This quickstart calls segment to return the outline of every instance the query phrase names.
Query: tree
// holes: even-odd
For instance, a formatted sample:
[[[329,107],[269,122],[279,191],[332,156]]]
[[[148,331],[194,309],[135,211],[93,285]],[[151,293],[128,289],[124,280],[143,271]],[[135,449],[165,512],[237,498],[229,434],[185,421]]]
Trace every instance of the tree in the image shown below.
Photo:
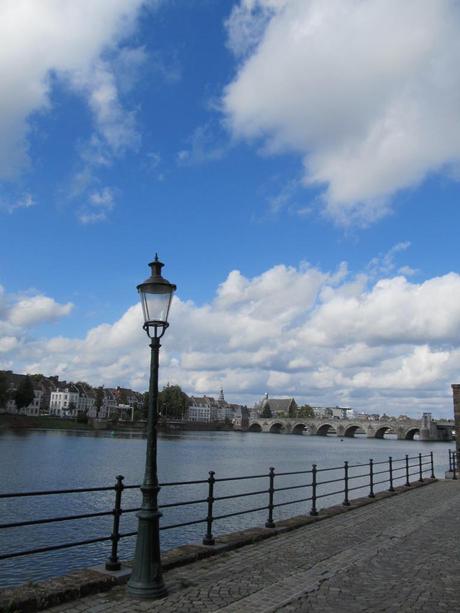
[[[5,373],[4,372],[0,372],[0,407],[4,407],[6,404],[9,398],[9,384],[8,379]]]
[[[298,412],[298,407],[294,399],[293,399],[289,407],[289,417],[296,417]]]
[[[68,409],[70,414],[72,415],[76,412],[77,408],[76,404],[72,401],[69,403]]]
[[[147,419],[148,413],[149,393],[148,391],[143,394],[142,414],[142,418],[144,419]]]
[[[120,404],[124,404],[124,405],[128,404],[128,400],[126,390],[123,389],[118,387],[117,390],[117,395],[118,403]]]
[[[302,406],[301,406],[298,411],[298,417],[315,417],[313,408],[310,405],[306,404]]]
[[[182,390],[179,385],[171,385],[167,384],[159,394],[158,405],[159,412],[162,416],[171,418],[182,419],[187,409],[189,400],[187,395]]]
[[[271,418],[272,416],[272,412],[270,408],[268,401],[267,403],[265,403],[265,404],[261,414],[261,417],[266,418]]]
[[[101,386],[96,389],[95,405],[96,411],[96,418],[100,417],[99,416],[100,410],[103,404],[104,398],[104,390],[102,386]]]
[[[29,376],[27,374],[21,381],[14,395],[14,399],[16,404],[17,409],[19,410],[28,406],[33,402],[34,398],[34,391],[32,382]]]

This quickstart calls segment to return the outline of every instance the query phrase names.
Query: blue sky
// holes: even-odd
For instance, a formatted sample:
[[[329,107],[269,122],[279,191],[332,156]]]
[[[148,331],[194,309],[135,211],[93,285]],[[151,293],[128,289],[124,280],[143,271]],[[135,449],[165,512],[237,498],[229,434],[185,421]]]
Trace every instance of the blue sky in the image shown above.
[[[162,380],[181,384],[188,393],[216,395],[221,385],[230,399],[251,403],[266,392],[318,404],[347,404],[365,409],[414,414],[424,410],[451,415],[450,383],[457,381],[460,364],[460,280],[457,269],[460,132],[460,80],[458,76],[460,11],[454,0],[366,0],[239,0],[120,0],[42,1],[6,1],[0,9],[0,73],[3,85],[0,99],[0,368],[59,375],[63,379],[146,388],[148,353],[142,333],[135,286],[147,276],[147,264],[157,250],[165,264],[165,275],[179,287],[162,356]]]

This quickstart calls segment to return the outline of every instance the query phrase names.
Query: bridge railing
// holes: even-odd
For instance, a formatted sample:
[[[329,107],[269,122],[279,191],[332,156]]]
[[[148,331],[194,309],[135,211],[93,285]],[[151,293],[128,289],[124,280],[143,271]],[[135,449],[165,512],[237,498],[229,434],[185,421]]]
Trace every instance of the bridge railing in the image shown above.
[[[394,491],[395,484],[410,486],[413,482],[435,477],[433,452],[395,459],[391,457],[383,461],[353,464],[346,461],[340,466],[320,468],[315,463],[310,470],[278,472],[272,466],[267,473],[229,477],[216,477],[215,471],[209,471],[207,479],[161,483],[162,495],[172,501],[159,506],[165,520],[159,530],[166,531],[204,524],[205,530],[202,540],[204,545],[213,546],[215,542],[214,531],[217,523],[219,532],[237,528],[229,520],[256,513],[256,523],[262,523],[268,528],[276,528],[276,520],[286,517],[285,508],[294,505],[297,512],[313,516],[319,515],[318,504],[328,498],[347,507],[357,492],[373,498],[377,490]],[[129,490],[139,490],[140,485],[123,485],[124,477],[119,475],[114,486],[11,493],[0,494],[0,502],[21,498],[67,496],[113,492],[113,508],[109,510],[79,513],[18,521],[8,521],[0,523],[0,531],[32,527],[105,517],[112,517],[111,533],[87,538],[15,551],[0,552],[0,561],[99,543],[112,542],[106,567],[109,571],[121,568],[118,549],[120,540],[135,536],[136,530],[121,531],[121,518],[139,512],[139,506],[122,506],[122,500]],[[184,500],[179,497],[185,489],[193,495]],[[449,454],[450,465],[456,468],[456,458]],[[244,500],[257,500],[247,507]],[[33,512],[32,505],[28,505],[29,513]]]

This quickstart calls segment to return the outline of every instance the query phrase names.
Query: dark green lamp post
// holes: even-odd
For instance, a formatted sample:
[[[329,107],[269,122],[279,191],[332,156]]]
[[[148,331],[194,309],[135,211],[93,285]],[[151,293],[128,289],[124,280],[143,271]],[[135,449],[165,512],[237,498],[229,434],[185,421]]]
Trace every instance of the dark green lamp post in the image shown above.
[[[137,287],[140,295],[144,318],[144,329],[151,340],[151,358],[147,434],[147,444],[144,480],[141,489],[143,497],[141,508],[137,515],[139,521],[133,570],[128,585],[128,593],[139,598],[160,598],[166,595],[167,591],[162,578],[160,547],[159,522],[161,515],[158,509],[157,442],[158,400],[158,375],[160,340],[169,325],[167,321],[172,298],[176,286],[162,277],[161,272],[163,265],[156,254],[154,261],[149,264],[151,268],[151,276]]]

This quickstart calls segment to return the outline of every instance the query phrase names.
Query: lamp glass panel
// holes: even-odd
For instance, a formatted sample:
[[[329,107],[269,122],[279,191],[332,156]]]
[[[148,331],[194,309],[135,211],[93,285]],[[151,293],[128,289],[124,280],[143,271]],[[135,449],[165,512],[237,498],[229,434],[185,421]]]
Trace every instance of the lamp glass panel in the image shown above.
[[[165,286],[155,286],[151,288],[145,286],[139,290],[143,311],[145,323],[155,321],[167,323],[168,316],[172,295],[171,287]]]

